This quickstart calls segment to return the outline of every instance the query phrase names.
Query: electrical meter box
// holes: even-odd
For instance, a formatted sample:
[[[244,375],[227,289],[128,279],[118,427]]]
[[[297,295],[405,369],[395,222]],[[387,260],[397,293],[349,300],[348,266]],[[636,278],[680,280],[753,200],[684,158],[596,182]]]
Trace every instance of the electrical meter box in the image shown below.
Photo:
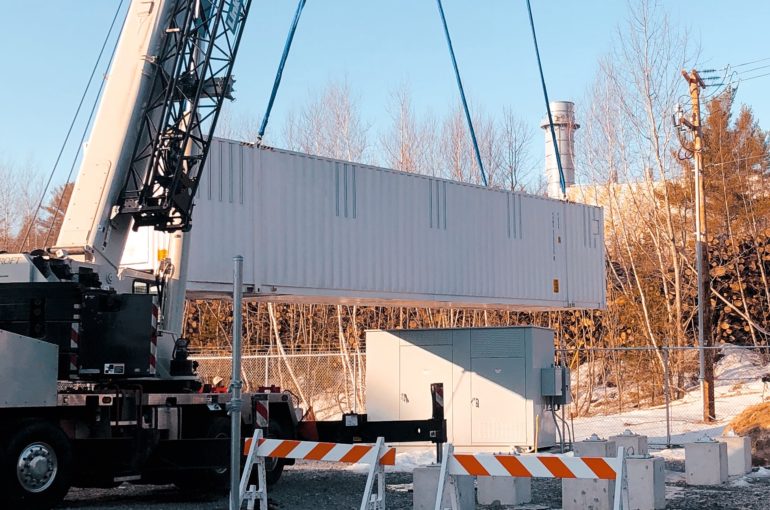
[[[572,402],[571,393],[571,373],[568,367],[562,367],[562,395],[560,401],[555,403],[562,405],[567,405]]]
[[[542,390],[542,369],[554,366],[554,335],[551,329],[528,327],[402,330],[371,330],[366,332],[366,403],[368,418],[373,421],[426,419],[431,413],[430,383],[444,383],[444,399],[449,441],[457,447],[471,447],[498,451],[516,448],[526,449],[551,447],[557,443],[553,419]],[[555,384],[561,389],[563,382],[554,380]]]
[[[544,397],[562,397],[563,385],[562,379],[563,369],[559,366],[553,366],[551,367],[541,368],[541,392]]]
[[[570,382],[570,373],[568,368],[563,366],[552,366],[541,369],[541,390],[543,397],[549,397],[551,402],[556,405],[565,405],[571,403]]]

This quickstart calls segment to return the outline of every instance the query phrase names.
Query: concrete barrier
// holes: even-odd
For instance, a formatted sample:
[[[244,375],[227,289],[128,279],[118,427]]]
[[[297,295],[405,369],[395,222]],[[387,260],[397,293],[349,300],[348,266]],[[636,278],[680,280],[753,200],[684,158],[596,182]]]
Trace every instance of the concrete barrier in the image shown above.
[[[724,442],[727,446],[727,454],[728,476],[741,476],[751,472],[752,468],[751,449],[751,438],[747,436],[721,436],[717,438],[720,442]]]
[[[508,506],[519,505],[531,502],[532,496],[530,478],[494,477],[480,477],[477,481],[477,502],[482,505],[503,505]]]
[[[413,510],[433,510],[436,506],[437,493],[441,466],[437,464],[416,468],[413,473]],[[475,504],[474,479],[470,476],[459,476],[454,481],[458,496],[458,510],[475,510]],[[441,508],[451,508],[451,487],[446,485],[442,494]]]
[[[615,443],[616,447],[623,447],[627,454],[627,456],[631,456],[635,455],[640,456],[644,456],[649,455],[648,444],[648,436],[636,434],[627,429],[622,434],[608,437],[610,438],[607,438]]]
[[[628,482],[628,501],[630,510],[658,510],[666,508],[665,487],[665,462],[663,458],[646,455],[626,456],[626,470]]]
[[[718,485],[727,481],[728,477],[727,452],[727,444],[717,441],[705,436],[695,442],[685,444],[685,461],[686,481],[687,485]]]
[[[615,497],[615,484],[612,480],[590,479],[573,479],[563,478],[562,483],[562,510],[612,510]],[[595,434],[588,439],[574,443],[573,450],[575,457],[612,457],[616,455],[618,450],[614,441],[610,441],[600,438]]]

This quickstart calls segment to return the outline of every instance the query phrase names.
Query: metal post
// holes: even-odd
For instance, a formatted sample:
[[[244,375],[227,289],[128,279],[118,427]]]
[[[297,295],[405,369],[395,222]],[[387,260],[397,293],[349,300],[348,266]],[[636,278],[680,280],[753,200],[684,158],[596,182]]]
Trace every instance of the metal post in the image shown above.
[[[669,384],[668,380],[670,376],[668,362],[668,347],[663,347],[663,394],[666,400],[666,446],[671,449],[671,387]]]
[[[561,408],[561,416],[562,444],[564,445],[567,441],[566,418],[566,405],[562,403]],[[538,448],[537,444],[535,446],[535,452]],[[570,448],[572,448],[572,444],[570,442]],[[561,448],[564,449],[564,447]]]
[[[232,364],[230,414],[231,418],[230,478],[230,510],[239,510],[241,505],[240,494],[241,421],[241,390],[242,386],[241,375],[241,346],[242,324],[242,281],[243,257],[239,255],[234,257],[234,269],[232,349]]]

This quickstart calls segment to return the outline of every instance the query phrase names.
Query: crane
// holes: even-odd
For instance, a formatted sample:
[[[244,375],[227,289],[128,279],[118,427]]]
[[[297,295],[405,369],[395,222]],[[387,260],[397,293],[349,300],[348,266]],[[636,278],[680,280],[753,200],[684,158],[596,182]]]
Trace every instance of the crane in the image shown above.
[[[135,0],[131,1],[60,233],[53,247],[25,253],[0,253],[0,426],[0,507],[47,509],[59,503],[71,486],[108,487],[126,481],[176,484],[181,487],[214,488],[227,483],[230,394],[214,392],[195,375],[196,363],[188,359],[187,342],[181,335],[188,245],[195,197],[223,103],[232,97],[234,79],[232,71],[252,0]],[[393,423],[357,420],[354,430],[342,422],[311,422],[313,437],[370,439],[374,433],[396,440],[445,441],[446,429],[442,407],[430,420]],[[244,396],[242,407],[244,437],[259,427],[275,437],[299,437],[303,413],[288,394],[271,389]],[[142,226],[168,233],[172,238],[153,272],[119,267],[130,232]],[[278,481],[284,461],[271,463],[267,483]],[[269,419],[256,411],[258,404],[269,410]]]
[[[193,448],[198,454],[193,462],[183,462],[176,451],[190,440],[210,438],[229,430],[225,410],[228,396],[198,393],[203,388],[186,356],[186,342],[180,338],[184,294],[185,232],[189,231],[195,195],[222,104],[233,96],[232,70],[250,8],[251,0],[157,0],[131,2],[61,231],[53,248],[26,253],[4,254],[0,260],[0,355],[6,380],[1,403],[4,474],[15,471],[17,476],[0,480],[6,502],[23,508],[49,508],[64,496],[70,485],[110,485],[127,479],[195,484],[211,476],[211,466],[224,465],[221,449]],[[130,230],[144,226],[173,233],[174,241],[155,274],[118,269]],[[192,469],[185,478],[165,467],[172,462]]]

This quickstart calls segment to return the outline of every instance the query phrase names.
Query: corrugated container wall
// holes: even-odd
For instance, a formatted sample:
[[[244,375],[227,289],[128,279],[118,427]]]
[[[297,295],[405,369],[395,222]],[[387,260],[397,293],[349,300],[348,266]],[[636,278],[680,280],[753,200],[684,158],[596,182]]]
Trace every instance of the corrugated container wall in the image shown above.
[[[231,292],[233,255],[245,256],[244,284],[246,296],[289,301],[406,304],[414,306],[481,306],[523,309],[603,308],[605,304],[603,221],[601,208],[469,185],[441,179],[268,148],[258,148],[219,139],[213,143],[195,206],[188,279],[188,295],[202,297]]]

